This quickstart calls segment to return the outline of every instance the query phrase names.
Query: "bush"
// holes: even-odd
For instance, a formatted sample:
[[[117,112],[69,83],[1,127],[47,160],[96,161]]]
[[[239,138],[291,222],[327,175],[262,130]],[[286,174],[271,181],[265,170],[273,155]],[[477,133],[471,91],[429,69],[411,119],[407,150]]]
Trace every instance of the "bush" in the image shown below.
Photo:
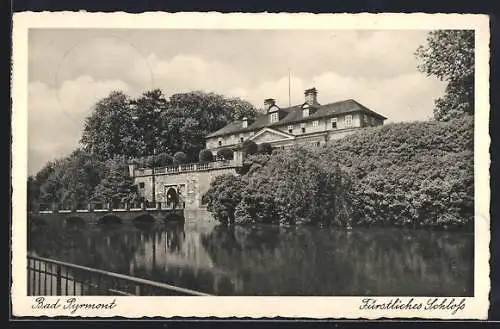
[[[173,164],[173,157],[166,153],[162,152],[162,153],[156,155],[155,160],[155,166],[167,166]]]
[[[466,117],[443,123],[430,122],[402,123],[370,128],[328,144],[323,148],[306,149],[297,148],[275,151],[272,155],[258,154],[247,156],[238,172],[242,177],[237,181],[214,181],[210,191],[210,196],[216,206],[220,222],[300,224],[332,224],[344,226],[357,225],[424,226],[471,226],[474,218],[474,188],[473,117]]]
[[[357,223],[410,226],[440,226],[445,222],[450,223],[450,218],[454,218],[453,223],[457,225],[472,225],[474,210],[473,130],[473,117],[465,117],[444,123],[434,122],[425,122],[390,124],[382,127],[371,128],[336,141],[320,151],[320,156],[341,163],[356,177],[352,198],[355,211],[353,215]]]
[[[258,153],[263,154],[272,154],[273,150],[270,144],[263,142],[265,143],[258,144]]]
[[[187,155],[183,152],[179,152],[181,151],[177,152],[176,152],[173,157],[173,164],[176,165],[187,163],[188,159]]]
[[[163,166],[167,166],[172,164],[173,160],[172,156],[171,156],[166,153],[161,153],[153,156],[153,155],[141,158],[139,161],[141,167],[145,167],[149,168]]]
[[[208,162],[214,161],[213,160],[213,155],[211,151],[204,149],[199,152],[199,162],[203,163]]]
[[[253,155],[248,159],[253,162],[244,176],[237,181],[225,179],[215,180],[206,196],[210,201],[209,211],[215,211],[214,215],[220,222],[253,223],[278,223],[291,225],[300,224],[314,224],[321,223],[327,225],[333,223],[344,225],[350,216],[341,217],[342,213],[335,210],[343,204],[346,193],[340,195],[344,183],[338,166],[330,166],[314,157],[310,151],[300,148],[296,148],[286,151],[278,152],[272,156],[266,155]]]
[[[244,154],[244,156],[256,154],[258,152],[258,148],[257,144],[253,141],[249,140],[247,140],[242,143],[241,148]]]
[[[224,148],[217,151],[217,158],[227,160],[232,160],[234,156],[234,152],[230,149],[226,148]]]
[[[234,223],[234,215],[236,206],[241,202],[241,193],[243,189],[244,183],[239,176],[229,175],[222,175],[217,177],[212,181],[209,189],[202,199],[202,203],[207,204],[207,210],[211,212],[215,219],[225,224],[230,223]]]

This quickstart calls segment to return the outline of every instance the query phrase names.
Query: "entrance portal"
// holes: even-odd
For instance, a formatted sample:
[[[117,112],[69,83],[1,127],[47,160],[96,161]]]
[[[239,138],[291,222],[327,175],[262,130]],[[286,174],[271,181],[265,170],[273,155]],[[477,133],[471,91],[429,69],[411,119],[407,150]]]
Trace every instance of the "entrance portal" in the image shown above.
[[[171,208],[173,209],[177,208],[177,207],[179,203],[179,196],[176,189],[173,187],[169,187],[166,194],[167,208]]]

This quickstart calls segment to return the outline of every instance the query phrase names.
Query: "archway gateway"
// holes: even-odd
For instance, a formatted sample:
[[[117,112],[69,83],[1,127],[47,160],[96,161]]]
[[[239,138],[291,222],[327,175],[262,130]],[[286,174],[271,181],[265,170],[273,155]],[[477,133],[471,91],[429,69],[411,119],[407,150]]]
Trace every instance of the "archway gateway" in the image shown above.
[[[179,196],[177,187],[171,186],[170,187],[166,187],[167,191],[166,194],[166,198],[167,208],[171,208],[174,209],[178,207],[179,205]]]

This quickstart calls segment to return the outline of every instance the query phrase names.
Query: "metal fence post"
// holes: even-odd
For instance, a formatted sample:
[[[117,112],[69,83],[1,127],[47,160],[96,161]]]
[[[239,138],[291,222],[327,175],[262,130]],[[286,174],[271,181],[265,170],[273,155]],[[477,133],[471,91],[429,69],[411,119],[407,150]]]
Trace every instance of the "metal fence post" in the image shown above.
[[[56,275],[56,294],[57,296],[61,296],[62,282],[61,265],[59,264],[57,264]]]

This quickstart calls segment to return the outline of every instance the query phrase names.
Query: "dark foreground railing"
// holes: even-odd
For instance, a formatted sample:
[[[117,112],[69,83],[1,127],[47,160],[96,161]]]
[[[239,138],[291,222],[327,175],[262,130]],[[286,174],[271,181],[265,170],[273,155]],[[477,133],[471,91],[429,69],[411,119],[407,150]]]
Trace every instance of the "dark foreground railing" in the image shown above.
[[[90,295],[156,296],[175,295],[208,296],[207,294],[162,283],[92,268],[50,259],[40,257],[32,255],[28,255],[28,263],[27,267],[28,273],[27,291],[29,296],[49,295],[64,296],[72,295],[77,296]]]

